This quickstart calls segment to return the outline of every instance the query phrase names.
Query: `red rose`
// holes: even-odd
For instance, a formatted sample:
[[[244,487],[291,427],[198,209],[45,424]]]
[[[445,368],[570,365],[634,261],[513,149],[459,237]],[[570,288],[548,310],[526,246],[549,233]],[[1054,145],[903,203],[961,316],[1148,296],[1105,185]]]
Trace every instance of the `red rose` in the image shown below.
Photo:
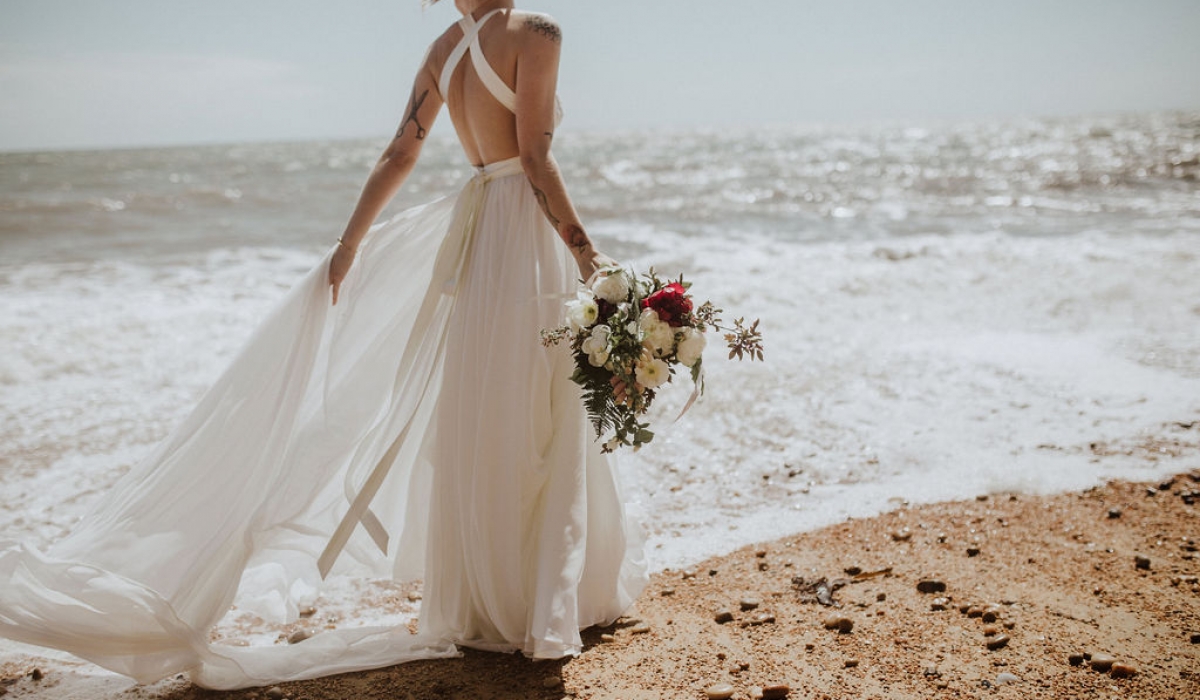
[[[675,282],[664,287],[643,300],[642,307],[655,310],[659,319],[674,327],[682,326],[686,315],[692,311],[693,307],[691,299],[687,296],[686,291],[682,284]]]

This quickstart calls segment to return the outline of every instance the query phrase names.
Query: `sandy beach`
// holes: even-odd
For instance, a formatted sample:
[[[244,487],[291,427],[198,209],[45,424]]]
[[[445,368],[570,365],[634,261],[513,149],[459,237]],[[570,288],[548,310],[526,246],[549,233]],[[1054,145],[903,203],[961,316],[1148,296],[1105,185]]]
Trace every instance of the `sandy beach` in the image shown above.
[[[532,662],[521,657],[468,651],[462,659],[415,663],[269,688],[222,693],[197,689],[178,677],[147,687],[128,687],[105,697],[199,700],[209,698],[318,700],[350,698],[611,699],[785,697],[827,700],[835,698],[1200,698],[1200,561],[1197,557],[1199,470],[1154,483],[1115,482],[1081,492],[1047,496],[993,494],[970,500],[911,507],[753,546],[679,570],[658,572],[630,615],[609,628],[587,630],[583,655],[563,662]],[[70,667],[32,657],[0,666],[0,694],[10,698],[57,697],[80,686]],[[319,631],[324,622],[320,608],[296,627]]]

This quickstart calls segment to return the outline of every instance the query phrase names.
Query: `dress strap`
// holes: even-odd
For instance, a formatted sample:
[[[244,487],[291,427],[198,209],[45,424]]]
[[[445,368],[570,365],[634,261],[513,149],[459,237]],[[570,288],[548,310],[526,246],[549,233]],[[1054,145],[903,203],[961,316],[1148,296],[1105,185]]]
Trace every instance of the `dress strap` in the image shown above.
[[[479,31],[488,20],[504,8],[499,8],[486,14],[476,22],[470,14],[466,14],[459,23],[463,32],[463,37],[450,54],[442,70],[439,81],[439,90],[444,101],[447,97],[450,81],[454,72],[464,55],[469,51],[477,74],[490,93],[503,105],[511,111],[515,112],[516,102],[515,92],[507,86],[490,65],[483,53],[478,38]]]

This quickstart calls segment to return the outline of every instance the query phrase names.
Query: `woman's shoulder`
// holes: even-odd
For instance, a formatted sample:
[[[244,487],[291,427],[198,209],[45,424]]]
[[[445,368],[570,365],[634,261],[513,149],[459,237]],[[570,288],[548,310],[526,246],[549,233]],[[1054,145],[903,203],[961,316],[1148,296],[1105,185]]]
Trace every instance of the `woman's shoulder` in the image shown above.
[[[555,43],[561,42],[562,32],[559,23],[550,15],[546,13],[515,10],[510,13],[509,28],[518,30],[528,34],[550,40]]]

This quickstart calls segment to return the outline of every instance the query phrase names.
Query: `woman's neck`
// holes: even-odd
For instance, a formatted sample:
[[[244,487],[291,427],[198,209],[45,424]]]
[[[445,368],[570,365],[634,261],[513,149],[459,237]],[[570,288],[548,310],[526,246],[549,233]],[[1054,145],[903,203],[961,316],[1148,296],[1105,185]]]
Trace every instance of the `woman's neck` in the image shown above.
[[[474,3],[467,0],[458,7],[465,14],[471,14],[474,19],[478,19],[487,13],[493,10],[503,8],[511,9],[514,5],[513,0],[480,0]],[[465,11],[463,6],[468,7]]]

